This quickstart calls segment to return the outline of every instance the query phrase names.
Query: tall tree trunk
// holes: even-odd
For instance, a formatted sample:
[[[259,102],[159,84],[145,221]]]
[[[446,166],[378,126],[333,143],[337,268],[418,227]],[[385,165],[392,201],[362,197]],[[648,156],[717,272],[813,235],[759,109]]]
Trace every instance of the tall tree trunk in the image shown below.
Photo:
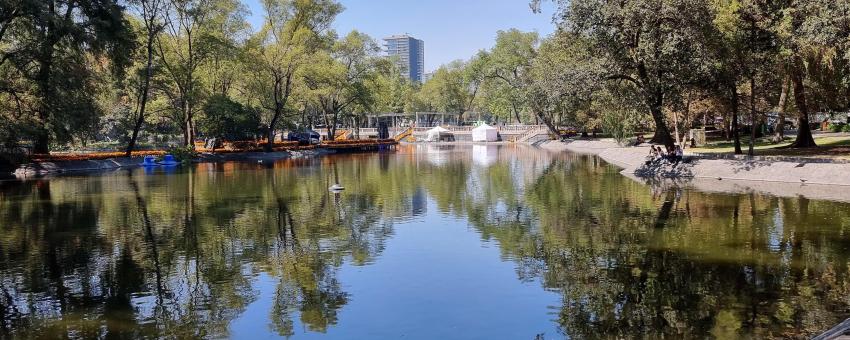
[[[519,111],[516,106],[517,105],[512,105],[512,107],[516,121],[518,125],[521,125],[522,123],[520,116]]]
[[[538,121],[536,125],[539,125],[539,121],[542,121],[547,127],[547,128],[552,135],[560,137],[560,134],[557,128],[551,121],[552,120],[547,117],[546,117],[542,110],[534,110],[535,116]]]
[[[275,136],[275,128],[279,119],[280,114],[279,112],[275,112],[273,117],[270,123],[267,127],[266,132],[266,138],[267,142],[264,146],[264,152],[273,152],[273,147]]]
[[[680,134],[679,127],[678,129],[679,124],[678,119],[678,114],[677,112],[673,112],[673,113],[674,135],[676,144],[681,145]]]
[[[797,148],[805,148],[817,146],[813,138],[809,124],[807,103],[803,78],[804,67],[802,59],[798,54],[794,58],[791,72],[791,76],[794,88],[795,103],[798,110],[798,130],[795,142],[790,146]]]
[[[674,124],[675,142],[684,148],[682,141],[682,139],[687,140],[686,135],[690,126],[690,111],[691,99],[692,93],[688,92],[686,96],[685,109],[684,115],[685,113],[684,121],[680,124],[678,118],[678,113],[674,112]],[[680,131],[679,126],[682,125],[684,132]]]
[[[49,154],[49,141],[50,143],[49,133],[46,128],[42,127],[41,129],[40,127],[34,142],[33,152],[37,154]]]
[[[282,76],[275,76],[274,95],[275,107],[273,116],[268,126],[266,135],[267,143],[264,147],[264,152],[272,152],[276,127],[285,110],[291,90],[292,73]]]
[[[188,117],[188,112],[186,100],[187,100],[187,96],[185,91],[181,91],[181,95],[180,100],[181,100],[180,109],[182,112],[182,120],[180,125],[183,135],[183,146],[189,146],[189,140]]]
[[[732,112],[732,120],[730,128],[733,136],[734,144],[734,154],[742,154],[740,139],[739,117],[739,98],[737,90],[737,86],[733,83],[734,84],[730,87],[731,101],[730,101]]]
[[[154,33],[149,27],[147,46],[147,57],[145,73],[141,93],[139,105],[139,109],[137,113],[137,117],[128,146],[125,153],[125,156],[129,157],[134,149],[137,141],[138,135],[143,124],[144,124],[146,111],[146,104],[148,100],[150,84],[150,80],[153,74],[153,68],[152,64],[154,51],[153,46]]]
[[[53,109],[51,103],[53,99],[52,76],[52,70],[54,55],[54,47],[57,42],[55,29],[53,20],[48,20],[47,27],[42,30],[41,35],[45,41],[40,49],[37,62],[39,66],[36,83],[41,100],[38,106],[38,117],[40,125],[36,130],[33,152],[40,154],[49,154],[50,134],[49,126]],[[51,13],[55,13],[55,1],[47,1]]]
[[[354,139],[360,139],[360,127],[362,124],[362,119],[360,118],[354,118]],[[414,123],[413,127],[416,127],[416,123]]]
[[[266,143],[263,148],[265,153],[266,152],[272,152],[273,150],[274,141],[275,135],[275,129],[273,128],[274,120],[273,118],[273,123],[267,127],[266,132]]]
[[[46,46],[42,51],[39,62],[39,69],[37,79],[38,90],[41,97],[38,106],[38,120],[40,125],[36,128],[33,148],[33,152],[37,154],[48,154],[50,141],[50,117],[52,113],[51,101],[52,97],[51,74],[53,54],[53,46]]]
[[[784,127],[786,106],[787,100],[787,96],[791,82],[790,78],[786,75],[783,79],[779,101],[776,110],[778,114],[777,120],[774,127],[775,133],[773,140],[774,143],[780,143],[784,138]]]
[[[185,120],[185,130],[184,134],[185,140],[185,145],[190,149],[194,150],[194,135],[195,133],[191,115],[191,113],[187,111],[187,117]]]
[[[132,152],[135,148],[139,133],[142,126],[145,118],[144,113],[144,109],[146,98],[146,94],[142,96],[145,97],[142,103],[140,103],[140,108],[137,114],[137,118],[132,131],[131,138],[126,149],[125,154],[126,157],[131,157]]]
[[[327,135],[327,141],[335,141],[335,136],[337,120],[338,111],[331,109],[329,113],[327,108],[323,114],[325,122]]]
[[[752,157],[754,154],[754,145],[756,137],[756,131],[757,125],[756,118],[755,95],[755,79],[751,74],[749,79],[750,85],[750,119],[751,123],[750,134],[750,138],[748,148],[748,155]]]
[[[663,95],[658,90],[650,102],[650,111],[656,127],[654,135],[650,141],[650,142],[664,145],[666,147],[671,149],[675,147],[673,139],[667,126],[663,112]]]
[[[195,129],[194,123],[192,118],[191,117],[188,123],[189,123],[189,129],[190,133],[189,135],[190,141],[189,139],[190,145],[190,147],[193,151],[195,148],[195,144],[194,146],[196,132]]]

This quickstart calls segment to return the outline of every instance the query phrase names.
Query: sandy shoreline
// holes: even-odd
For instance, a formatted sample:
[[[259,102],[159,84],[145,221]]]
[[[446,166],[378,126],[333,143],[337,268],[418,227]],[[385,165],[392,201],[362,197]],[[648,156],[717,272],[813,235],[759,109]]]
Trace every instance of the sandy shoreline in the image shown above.
[[[578,140],[580,141],[561,142],[555,141],[544,143],[539,147],[554,151],[568,151],[576,153],[597,155],[607,162],[622,168],[621,174],[646,184],[666,186],[671,185],[692,187],[701,191],[729,193],[743,193],[758,192],[783,197],[795,197],[802,196],[808,198],[850,202],[850,164],[841,163],[772,161],[739,159],[693,159],[688,163],[681,163],[675,166],[667,164],[646,166],[646,158],[649,153],[649,147],[622,147],[610,140]]]

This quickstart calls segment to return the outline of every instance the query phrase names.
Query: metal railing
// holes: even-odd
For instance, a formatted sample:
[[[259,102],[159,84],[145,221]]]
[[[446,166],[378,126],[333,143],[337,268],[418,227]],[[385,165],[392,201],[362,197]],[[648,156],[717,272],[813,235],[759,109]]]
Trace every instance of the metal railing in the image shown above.
[[[537,126],[535,129],[531,129],[516,137],[515,140],[517,142],[526,142],[538,136],[543,135],[548,135],[549,132],[547,126]]]
[[[529,133],[547,129],[546,125],[505,125],[503,126],[494,126],[498,131],[513,134],[520,134],[524,135]],[[470,126],[444,126],[448,131],[455,133],[470,133],[476,127]],[[359,134],[362,136],[377,135],[378,131],[377,128],[359,128]],[[392,127],[387,130],[391,136],[397,135],[409,129],[408,127]],[[413,127],[411,131],[415,134],[428,132],[426,131],[433,129],[433,127]]]
[[[412,135],[413,133],[413,128],[408,128],[403,131],[397,134],[393,137],[394,140],[399,141],[400,141],[405,138]]]

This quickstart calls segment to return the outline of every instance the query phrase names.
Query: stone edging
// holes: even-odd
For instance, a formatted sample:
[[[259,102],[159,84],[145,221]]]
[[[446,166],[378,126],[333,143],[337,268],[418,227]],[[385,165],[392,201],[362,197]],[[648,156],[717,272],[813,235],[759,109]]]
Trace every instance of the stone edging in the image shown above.
[[[21,166],[12,173],[17,177],[29,177],[74,172],[79,172],[112,170],[122,168],[132,168],[141,166],[142,157],[120,157],[101,160],[67,161],[55,162],[42,162],[27,164]],[[219,162],[226,161],[274,161],[282,159],[321,155],[333,152],[330,151],[322,151],[308,150],[306,151],[294,151],[290,152],[284,151],[268,153],[259,152],[239,153],[228,153],[218,154],[200,153],[193,163]]]
[[[850,159],[824,158],[815,158],[786,156],[755,156],[723,154],[707,153],[690,153],[690,155],[700,159],[725,159],[748,160],[760,161],[777,162],[811,163],[821,163],[844,164],[850,164]]]

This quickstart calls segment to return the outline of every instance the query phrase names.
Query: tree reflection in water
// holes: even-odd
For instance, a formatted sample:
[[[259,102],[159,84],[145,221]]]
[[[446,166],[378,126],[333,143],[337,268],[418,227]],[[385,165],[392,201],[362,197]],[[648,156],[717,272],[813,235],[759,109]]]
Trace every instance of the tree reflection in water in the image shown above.
[[[0,184],[0,328],[3,337],[55,336],[60,337],[228,337],[230,323],[260,298],[257,277],[263,272],[274,279],[273,299],[264,326],[285,337],[301,331],[325,332],[341,322],[339,314],[349,303],[364,303],[347,291],[339,275],[344,265],[365,266],[376,263],[399,226],[416,219],[448,215],[467,220],[483,240],[497,242],[502,260],[514,262],[518,280],[542,283],[544,289],[558,292],[562,300],[555,319],[562,334],[574,337],[804,337],[828,328],[850,314],[850,235],[847,231],[850,215],[847,204],[770,196],[710,194],[679,187],[638,184],[594,157],[550,153],[513,146],[479,150],[486,159],[472,157],[469,147],[426,147],[404,149],[394,154],[347,155],[282,161],[268,166],[236,163],[202,164],[169,175],[131,171],[83,177],[66,177]],[[348,188],[344,193],[329,192],[327,188],[338,181]]]
[[[619,175],[617,169],[602,165],[593,157],[573,157],[566,162],[555,160],[522,197],[533,211],[530,218],[540,220],[539,224],[527,222],[516,223],[509,209],[494,211],[499,205],[496,200],[475,200],[489,195],[476,195],[466,208],[470,219],[486,238],[497,239],[506,257],[517,260],[520,277],[533,274],[542,276],[545,288],[560,290],[563,300],[559,321],[563,333],[580,338],[608,335],[615,337],[649,336],[698,337],[710,334],[720,338],[749,337],[801,337],[822,331],[846,317],[848,310],[848,269],[846,224],[850,216],[844,203],[812,202],[804,198],[779,198],[763,196],[706,194],[679,188],[667,188],[659,192]],[[499,178],[491,171],[489,178]]]

